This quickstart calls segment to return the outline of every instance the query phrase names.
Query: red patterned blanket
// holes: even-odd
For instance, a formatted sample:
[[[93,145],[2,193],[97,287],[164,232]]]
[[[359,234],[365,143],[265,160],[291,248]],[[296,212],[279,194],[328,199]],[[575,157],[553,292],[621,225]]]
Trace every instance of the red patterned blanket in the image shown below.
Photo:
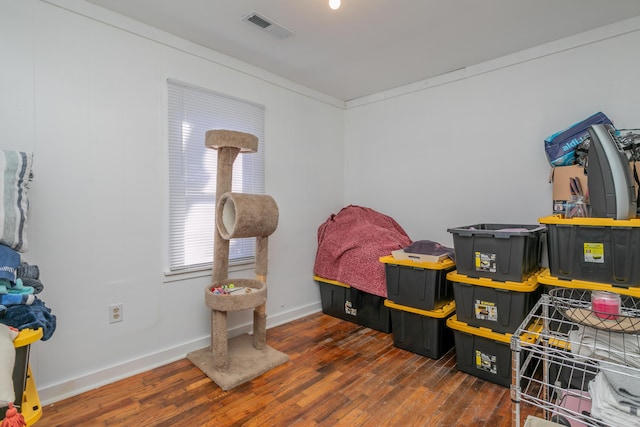
[[[387,297],[385,266],[378,260],[382,256],[390,255],[391,251],[404,248],[411,244],[411,240],[401,226],[392,218],[369,208],[353,205],[346,206],[337,214],[332,214],[318,229],[318,247],[314,269],[314,274],[323,278],[338,281],[360,290],[382,297]]]

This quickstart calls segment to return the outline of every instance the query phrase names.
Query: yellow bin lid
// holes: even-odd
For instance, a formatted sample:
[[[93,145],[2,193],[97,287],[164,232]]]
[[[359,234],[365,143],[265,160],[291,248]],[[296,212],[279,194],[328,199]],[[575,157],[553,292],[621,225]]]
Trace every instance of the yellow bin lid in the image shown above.
[[[542,217],[538,220],[541,224],[562,225],[590,226],[611,227],[640,227],[640,218],[635,218],[627,220],[618,220],[610,218],[596,218],[590,217],[584,218],[580,217],[565,219],[563,215],[559,214],[555,214],[547,217]]]
[[[335,285],[341,287],[350,288],[350,286],[341,282],[329,279],[326,279],[316,275],[314,275],[314,281],[322,282]]]
[[[475,327],[471,326],[466,323],[457,320],[457,315],[454,315],[447,319],[446,324],[451,329],[496,341],[506,343],[510,343],[513,334],[509,333],[502,334],[485,327]],[[540,322],[535,322],[528,327],[525,333],[521,334],[520,339],[523,342],[531,344],[535,342],[539,334],[542,330],[543,326]]]
[[[505,290],[521,292],[532,292],[536,290],[540,284],[538,280],[538,275],[543,271],[542,269],[531,275],[528,279],[523,282],[518,282],[508,281],[502,282],[483,277],[479,278],[475,278],[460,274],[455,270],[447,274],[447,279],[454,282],[474,285],[493,288],[497,288]]]
[[[405,260],[397,259],[391,255],[387,255],[379,258],[380,262],[388,264],[400,265],[435,270],[440,270],[455,267],[455,263],[449,258],[445,259],[440,262],[421,262],[410,260]]]
[[[394,309],[409,312],[416,314],[434,318],[444,318],[449,316],[455,312],[455,301],[451,301],[447,303],[443,306],[439,308],[432,310],[424,310],[395,303],[391,300],[385,299],[384,305],[392,309]]]
[[[563,288],[567,288],[604,291],[608,291],[617,294],[640,298],[640,287],[620,287],[604,283],[575,280],[561,279],[551,275],[550,270],[547,268],[542,271],[538,277],[539,283]]]

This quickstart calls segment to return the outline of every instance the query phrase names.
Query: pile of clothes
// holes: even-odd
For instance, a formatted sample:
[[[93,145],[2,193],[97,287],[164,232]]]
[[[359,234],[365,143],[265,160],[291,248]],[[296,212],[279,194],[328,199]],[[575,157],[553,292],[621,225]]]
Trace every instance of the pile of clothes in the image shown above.
[[[25,329],[35,329],[42,328],[43,332],[42,341],[48,340],[54,333],[56,326],[56,318],[51,311],[37,295],[44,290],[44,286],[40,279],[40,274],[38,266],[22,261],[20,255],[12,249],[0,244],[0,323],[20,330]]]

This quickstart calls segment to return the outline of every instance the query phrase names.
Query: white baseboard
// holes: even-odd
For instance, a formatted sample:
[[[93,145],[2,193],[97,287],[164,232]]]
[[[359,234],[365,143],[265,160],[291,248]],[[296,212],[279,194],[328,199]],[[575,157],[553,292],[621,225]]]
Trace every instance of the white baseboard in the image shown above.
[[[189,352],[210,346],[210,336],[206,336],[199,339],[172,347],[155,353],[116,365],[67,381],[50,386],[37,389],[43,407],[50,404],[114,382],[184,358]],[[273,315],[267,317],[267,329],[271,328],[321,311],[321,303],[315,303],[309,305]],[[229,329],[228,334],[230,338],[246,333],[252,332],[252,324],[243,324]]]
[[[268,315],[267,320],[267,328],[270,328],[284,324],[318,312],[322,310],[321,302],[317,302],[306,306],[296,308],[292,310],[286,311],[273,315]]]

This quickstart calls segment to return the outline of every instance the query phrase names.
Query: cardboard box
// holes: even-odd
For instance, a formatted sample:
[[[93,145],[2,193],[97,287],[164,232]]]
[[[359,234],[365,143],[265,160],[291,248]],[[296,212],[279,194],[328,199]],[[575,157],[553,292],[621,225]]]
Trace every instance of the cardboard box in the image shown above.
[[[636,194],[638,194],[639,184],[635,177],[634,170],[637,174],[639,180],[640,178],[640,161],[638,162],[630,162],[631,171],[631,175],[635,186]]]
[[[573,165],[569,166],[559,166],[552,169],[551,176],[551,181],[553,184],[553,214],[565,214],[566,203],[571,200],[571,194],[569,178],[576,176],[579,180],[584,194],[588,195],[588,177],[586,174],[585,168],[579,165]],[[640,162],[630,162],[631,173],[637,194],[638,194],[639,184],[635,179],[634,170],[634,166],[640,180]]]
[[[551,180],[553,184],[553,214],[565,214],[566,203],[571,200],[570,177],[578,178],[579,181],[584,194],[588,194],[588,179],[584,167],[577,165],[573,165],[569,166],[560,166],[553,168],[552,173]]]

